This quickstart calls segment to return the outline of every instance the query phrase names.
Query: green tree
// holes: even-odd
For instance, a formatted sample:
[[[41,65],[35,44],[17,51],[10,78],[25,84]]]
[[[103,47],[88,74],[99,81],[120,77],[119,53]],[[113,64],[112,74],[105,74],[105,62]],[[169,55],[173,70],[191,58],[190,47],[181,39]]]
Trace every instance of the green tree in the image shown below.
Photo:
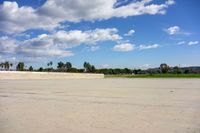
[[[71,70],[72,66],[73,65],[69,62],[66,62],[65,67],[67,70],[67,71]]]
[[[176,65],[173,69],[174,73],[179,74],[181,74],[181,71],[179,67],[177,66]]]
[[[51,61],[47,63],[47,66],[50,67],[53,65],[53,62]]]
[[[16,67],[16,70],[19,71],[23,71],[24,69],[24,65],[25,67],[24,62],[19,62]]]
[[[121,71],[123,71],[123,74],[132,74],[132,70],[127,68],[125,68]]]
[[[89,62],[84,62],[84,64],[83,64],[85,72],[95,72],[95,66],[90,64]]]
[[[41,67],[37,70],[41,72],[44,70],[43,67]]]
[[[3,62],[3,66],[6,71],[10,70],[10,67],[14,66],[13,65],[13,64],[8,62],[7,60],[4,64]]]
[[[52,64],[53,66],[53,62],[51,61],[47,63],[48,68],[46,69],[49,71],[53,71]]]
[[[51,67],[53,64],[53,62],[51,61],[49,63]]]
[[[57,68],[62,71],[65,69],[65,64],[64,63],[60,61],[59,63],[58,61],[58,65]]]
[[[162,63],[160,66],[160,69],[162,73],[167,73],[169,71],[169,67],[166,63]]]
[[[88,62],[84,62],[83,67],[84,65],[84,71],[87,72],[88,72],[89,64]]]
[[[33,71],[33,67],[31,65],[29,68],[29,71]]]
[[[185,71],[184,69],[184,74],[189,74],[190,72],[189,68],[188,70],[187,68]]]
[[[91,65],[91,69],[90,72],[95,72],[96,69],[94,65]]]
[[[10,65],[11,69],[13,66],[13,64],[11,62]]]
[[[0,66],[3,70],[4,66],[4,63],[0,63]]]

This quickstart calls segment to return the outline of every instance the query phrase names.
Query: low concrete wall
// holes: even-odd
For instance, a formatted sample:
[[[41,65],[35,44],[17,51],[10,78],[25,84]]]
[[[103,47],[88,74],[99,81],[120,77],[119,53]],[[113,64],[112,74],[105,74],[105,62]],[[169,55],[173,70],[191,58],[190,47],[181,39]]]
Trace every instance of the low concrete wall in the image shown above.
[[[67,73],[51,72],[26,72],[10,71],[0,71],[0,79],[95,79],[104,78],[104,74],[97,74],[81,73]]]

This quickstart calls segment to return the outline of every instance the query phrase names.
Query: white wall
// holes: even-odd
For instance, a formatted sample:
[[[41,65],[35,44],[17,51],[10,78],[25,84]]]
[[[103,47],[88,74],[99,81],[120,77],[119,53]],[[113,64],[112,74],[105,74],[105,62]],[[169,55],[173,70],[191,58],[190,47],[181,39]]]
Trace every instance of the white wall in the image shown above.
[[[89,79],[104,78],[104,74],[96,74],[80,73],[67,73],[51,72],[25,72],[9,71],[0,71],[0,79]]]

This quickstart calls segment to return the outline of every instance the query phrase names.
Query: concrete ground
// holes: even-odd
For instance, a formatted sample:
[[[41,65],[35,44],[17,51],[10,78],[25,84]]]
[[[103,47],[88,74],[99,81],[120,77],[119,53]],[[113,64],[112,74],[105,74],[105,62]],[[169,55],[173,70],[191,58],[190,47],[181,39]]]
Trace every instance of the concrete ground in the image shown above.
[[[200,79],[89,79],[79,79],[74,80],[0,80],[0,133],[200,133]]]

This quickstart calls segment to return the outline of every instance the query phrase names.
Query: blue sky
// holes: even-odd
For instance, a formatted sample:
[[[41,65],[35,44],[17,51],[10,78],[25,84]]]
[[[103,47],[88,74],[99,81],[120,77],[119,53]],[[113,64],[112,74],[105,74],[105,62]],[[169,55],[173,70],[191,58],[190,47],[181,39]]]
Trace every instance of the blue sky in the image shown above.
[[[28,65],[33,65],[34,67],[45,66],[48,61],[53,61],[55,66],[58,61],[70,61],[75,66],[81,68],[84,61],[87,61],[99,68],[110,67],[146,68],[159,66],[160,63],[166,63],[172,66],[180,65],[181,66],[195,66],[199,65],[200,52],[200,17],[199,0],[109,0],[85,0],[83,3],[82,0],[58,0],[54,1],[50,0],[13,0],[8,1],[0,0],[0,61],[8,60],[12,62],[24,61]]]

